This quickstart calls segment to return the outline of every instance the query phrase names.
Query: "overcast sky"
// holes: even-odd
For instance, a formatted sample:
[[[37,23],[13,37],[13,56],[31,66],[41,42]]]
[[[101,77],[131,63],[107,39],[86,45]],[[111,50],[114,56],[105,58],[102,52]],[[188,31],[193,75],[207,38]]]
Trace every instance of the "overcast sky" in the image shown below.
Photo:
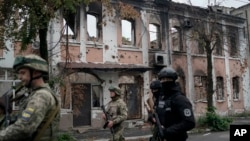
[[[250,0],[174,0],[173,1],[182,3],[186,3],[189,4],[190,2],[191,1],[192,5],[196,6],[207,7],[207,6],[215,3],[220,6],[232,7],[237,8],[239,7],[247,4],[250,3]],[[207,3],[211,2],[210,3],[210,4]]]

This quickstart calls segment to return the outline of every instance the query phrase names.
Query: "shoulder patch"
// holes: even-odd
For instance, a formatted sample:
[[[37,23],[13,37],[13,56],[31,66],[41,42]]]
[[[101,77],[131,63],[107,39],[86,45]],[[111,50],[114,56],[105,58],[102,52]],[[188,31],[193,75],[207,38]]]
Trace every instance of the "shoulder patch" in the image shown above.
[[[24,121],[28,122],[29,120],[30,122],[30,119],[34,111],[34,109],[32,108],[26,108],[22,113],[21,119]]]
[[[184,114],[186,117],[190,117],[191,115],[192,114],[190,109],[184,109]]]

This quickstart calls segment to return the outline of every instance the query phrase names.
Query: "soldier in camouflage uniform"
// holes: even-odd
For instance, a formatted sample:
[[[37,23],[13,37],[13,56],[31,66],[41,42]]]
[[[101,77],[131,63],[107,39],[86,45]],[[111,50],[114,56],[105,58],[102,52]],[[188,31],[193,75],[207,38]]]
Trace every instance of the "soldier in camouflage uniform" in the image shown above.
[[[29,92],[23,96],[22,101],[19,106],[19,111],[17,121],[12,124],[5,129],[0,131],[0,141],[17,141],[15,140],[22,141],[56,141],[56,132],[58,125],[60,116],[59,109],[59,100],[55,94],[54,94],[50,88],[44,81],[43,76],[48,74],[48,65],[46,61],[40,57],[36,55],[30,54],[32,55],[22,56],[16,57],[14,63],[13,67],[17,73],[19,78],[24,86],[27,87]],[[48,124],[48,127],[43,125]]]
[[[108,124],[107,126],[110,128],[113,128],[114,134],[115,135],[111,137],[110,141],[125,141],[125,139],[123,135],[124,128],[122,124],[127,118],[127,112],[128,112],[126,103],[125,103],[121,97],[121,90],[120,88],[115,86],[113,86],[109,87],[110,94],[111,100],[109,103],[108,103],[106,112],[107,110],[108,115],[110,115],[111,119]],[[105,114],[103,114],[103,119],[106,119]]]

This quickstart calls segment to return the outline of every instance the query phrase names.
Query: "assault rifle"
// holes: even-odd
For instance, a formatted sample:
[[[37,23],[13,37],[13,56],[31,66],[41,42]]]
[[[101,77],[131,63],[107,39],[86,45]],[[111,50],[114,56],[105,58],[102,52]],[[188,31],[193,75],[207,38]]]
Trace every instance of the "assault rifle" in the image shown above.
[[[103,126],[104,129],[106,129],[108,125],[110,120],[111,120],[111,116],[106,112],[104,105],[101,106],[101,107],[103,111],[104,115],[105,113],[106,120],[105,124]],[[114,139],[114,130],[112,126],[110,129],[111,133],[113,136],[113,141]]]
[[[4,100],[5,108],[5,125],[6,127],[10,125],[11,124],[11,120],[10,113],[12,110],[11,108],[13,108],[9,105],[11,105],[10,100],[12,97],[13,99],[13,91],[14,89],[17,94],[24,86],[22,85],[18,85],[17,87],[13,87],[11,88],[0,97]],[[11,102],[13,101],[12,99]]]
[[[163,141],[164,140],[163,136],[164,137],[163,129],[162,129],[160,120],[159,119],[158,114],[155,112],[154,114],[156,122],[155,125],[156,126],[155,129],[153,137],[150,138],[150,141]]]

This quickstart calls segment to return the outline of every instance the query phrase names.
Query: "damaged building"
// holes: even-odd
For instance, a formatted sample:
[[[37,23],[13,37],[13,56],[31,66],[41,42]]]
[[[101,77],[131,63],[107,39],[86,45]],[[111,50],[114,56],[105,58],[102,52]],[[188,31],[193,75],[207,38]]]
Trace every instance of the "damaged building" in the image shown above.
[[[202,8],[173,2],[166,0],[128,0],[124,1],[111,1],[112,8],[106,4],[102,4],[98,2],[94,2],[87,5],[83,4],[77,8],[77,13],[66,13],[62,11],[58,12],[58,18],[53,19],[49,27],[48,38],[51,78],[59,84],[57,90],[61,95],[61,121],[60,128],[64,130],[83,127],[100,128],[104,122],[101,118],[102,110],[100,106],[105,105],[110,100],[108,88],[112,85],[118,85],[122,90],[122,96],[128,107],[128,118],[125,126],[130,127],[143,125],[147,118],[146,102],[148,98],[152,96],[149,87],[150,82],[157,78],[157,74],[163,67],[172,66],[178,73],[179,77],[178,82],[182,88],[182,92],[189,98],[192,103],[196,117],[203,115],[206,111],[207,101],[207,54],[201,43],[194,38],[198,36],[192,31],[197,30],[207,32],[212,31],[211,26],[211,20],[216,24],[216,42],[212,54],[212,59],[214,90],[213,98],[217,113],[223,115],[227,115],[239,113],[250,110],[250,104],[249,87],[249,71],[246,52],[248,52],[246,38],[244,34],[245,19],[216,11],[211,8]],[[6,68],[1,70],[1,83],[8,82],[13,83],[13,78],[8,76],[12,76],[9,72],[11,65],[1,60],[1,68]],[[18,46],[14,46],[12,51],[0,54],[3,60],[7,59],[10,63],[18,53]],[[197,21],[202,21],[202,28],[196,25]]]

